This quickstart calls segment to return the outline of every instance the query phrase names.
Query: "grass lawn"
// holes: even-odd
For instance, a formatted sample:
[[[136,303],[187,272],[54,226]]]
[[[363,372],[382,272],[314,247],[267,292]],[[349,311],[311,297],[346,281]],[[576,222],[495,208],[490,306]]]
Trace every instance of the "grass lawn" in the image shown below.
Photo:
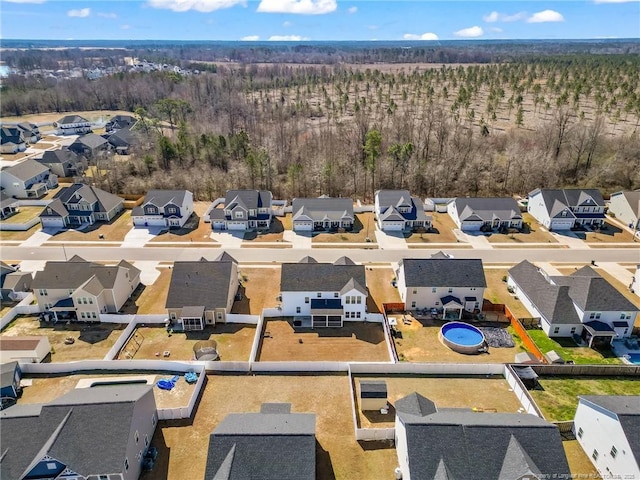
[[[258,242],[279,242],[283,241],[283,234],[286,229],[285,226],[287,216],[290,224],[291,213],[284,217],[280,217],[274,216],[268,231],[254,231],[246,232],[243,238],[245,241]]]
[[[43,207],[31,206],[20,206],[17,213],[13,215],[6,219],[2,220],[2,223],[11,224],[20,224],[28,221],[38,217],[43,210]]]
[[[41,228],[40,224],[38,223],[28,230],[22,231],[10,231],[0,230],[0,241],[23,241],[28,239],[33,234]]]
[[[378,311],[382,312],[384,303],[400,303],[401,299],[397,289],[391,285],[391,281],[395,278],[395,274],[391,268],[368,268],[366,270],[366,281],[369,292],[369,300],[373,302],[377,307]],[[371,306],[368,311],[374,311]]]
[[[259,361],[389,361],[389,356],[381,324],[377,323],[353,322],[345,322],[342,328],[322,328],[314,329],[293,327],[291,322],[283,319],[269,319],[265,324],[264,333],[258,355]]]
[[[54,242],[67,241],[98,241],[103,240],[108,241],[123,241],[126,234],[130,231],[133,226],[130,210],[125,210],[109,223],[98,222],[83,230],[76,230],[72,229],[62,231],[51,237],[48,241]],[[104,236],[101,240],[100,235]]]
[[[554,350],[567,361],[571,360],[578,364],[622,364],[623,362],[613,355],[611,351],[600,352],[591,348],[576,346],[572,339],[568,338],[564,338],[550,339],[543,330],[528,330],[529,335],[543,353]]]
[[[523,223],[524,227],[522,233],[506,234],[492,234],[486,237],[490,243],[558,243],[557,241],[549,232],[542,229],[533,216],[526,212],[523,212]]]
[[[485,276],[487,283],[487,287],[484,294],[484,298],[495,304],[506,304],[516,318],[527,318],[532,316],[520,301],[516,299],[514,295],[510,294],[507,289],[507,283],[501,280],[507,275],[508,268],[486,268],[485,264]]]
[[[587,242],[596,244],[601,243],[620,243],[633,242],[633,237],[631,233],[624,229],[622,229],[615,225],[605,220],[605,228],[597,232],[591,231],[586,232],[582,231],[574,232],[577,236]]]
[[[640,395],[640,378],[630,377],[584,377],[574,378],[555,376],[548,376],[538,378],[544,390],[531,390],[530,393],[543,413],[546,419],[550,421],[568,421],[573,419],[578,403],[578,395]]]
[[[161,273],[152,285],[139,285],[130,299],[128,299],[121,310],[124,314],[161,314],[166,313],[165,305],[171,277],[172,269],[166,268],[157,268]]]
[[[407,243],[457,243],[457,239],[453,231],[457,227],[449,215],[445,213],[430,212],[427,214],[432,216],[432,227],[433,231],[424,234],[416,233],[412,233],[408,236],[404,236]]]
[[[152,471],[143,473],[140,480],[189,479],[204,478],[208,445],[210,434],[229,413],[259,412],[262,402],[282,402],[291,403],[291,411],[295,413],[316,413],[316,478],[320,480],[383,479],[393,478],[393,471],[397,464],[396,450],[387,443],[359,443],[355,440],[349,389],[349,378],[345,375],[328,375],[324,376],[304,375],[212,375],[208,376],[196,413],[190,422],[169,422],[161,421],[152,442],[160,450],[158,460]]]
[[[371,243],[376,243],[375,233],[374,235],[375,227],[374,214],[370,212],[355,214],[355,220],[352,230],[341,233],[336,232],[330,233],[314,233],[312,240],[315,243],[365,243],[369,237]]]
[[[276,307],[279,302],[276,298],[280,290],[280,283],[281,267],[258,268],[241,268],[240,273],[242,280],[242,285],[239,290],[243,297],[243,300],[235,301],[232,307],[231,313],[243,314],[260,315],[263,309]]]

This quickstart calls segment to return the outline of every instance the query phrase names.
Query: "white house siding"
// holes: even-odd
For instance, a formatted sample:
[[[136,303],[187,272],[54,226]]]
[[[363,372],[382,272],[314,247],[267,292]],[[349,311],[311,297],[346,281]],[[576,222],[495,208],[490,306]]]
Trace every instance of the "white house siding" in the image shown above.
[[[402,474],[402,480],[410,480],[408,449],[406,435],[406,430],[404,425],[396,415],[395,424],[395,444],[398,462],[398,466],[400,467]]]
[[[614,214],[616,218],[626,225],[632,228],[636,228],[640,227],[640,221],[633,212],[628,202],[623,194],[611,195],[611,197],[608,211]]]
[[[455,203],[455,200],[447,205],[447,212],[458,228],[462,228],[461,224],[457,210]]]
[[[353,290],[340,297],[336,297],[335,292],[286,292],[282,292],[282,312],[283,316],[311,316],[311,300],[318,299],[333,299],[340,298],[344,312],[344,320],[364,321],[366,314],[366,296],[356,290]],[[361,303],[349,304],[346,303],[346,296],[361,296]],[[355,312],[355,319],[349,315],[349,319],[345,318],[347,313]],[[297,307],[300,307],[300,312],[297,314]],[[359,311],[361,318],[356,318]],[[308,297],[309,302],[305,302]]]
[[[137,457],[141,451],[140,459],[150,444],[157,425],[157,411],[155,399],[153,392],[149,392],[136,402],[132,415],[129,436],[126,447],[126,456],[129,466],[128,470],[124,470],[124,458],[122,459],[123,465],[123,480],[137,480],[140,476],[142,468],[142,463]],[[145,437],[148,443],[145,446]],[[136,443],[136,431],[138,440]]]
[[[139,274],[132,277],[129,273],[129,279],[127,276],[128,268],[120,267],[112,291],[113,299],[107,302],[113,305],[113,312],[118,312],[139,284],[140,283]]]
[[[635,293],[636,295],[640,296],[640,265],[636,267],[636,271],[632,279],[632,282],[630,286],[631,291]]]
[[[367,297],[360,292],[354,289],[341,296],[341,299],[344,311],[344,321],[363,321],[366,317],[366,303]],[[360,303],[347,303],[347,297],[356,297],[360,299]],[[332,297],[333,293],[331,293]]]
[[[404,299],[406,309],[411,310],[413,309],[436,308],[440,309],[444,307],[441,303],[441,298],[451,295],[459,299],[464,307],[471,312],[475,309],[482,310],[482,302],[484,291],[483,287],[406,287],[403,295]],[[465,297],[475,297],[478,306],[473,305],[465,303]],[[474,307],[469,309],[468,307]]]
[[[634,458],[631,448],[619,422],[615,415],[591,403],[587,404],[581,399],[577,408],[574,420],[574,427],[577,439],[586,454],[603,478],[624,478],[635,479],[640,478],[639,459]],[[614,459],[610,453],[614,445],[617,451]],[[594,449],[597,453],[597,460],[593,458]],[[582,428],[582,437],[578,434]]]
[[[20,361],[34,363],[39,363],[48,355],[51,350],[51,346],[48,337],[43,336],[39,341],[36,347],[31,350],[0,350],[0,363],[6,363],[12,361]]]
[[[587,311],[583,313],[581,310],[577,309],[584,323],[595,320],[605,323],[615,330],[618,335],[622,337],[629,337],[631,334],[632,327],[635,321],[636,316],[636,312],[615,312],[611,311],[607,312],[594,312]],[[631,326],[625,334],[625,328],[615,328],[613,324],[614,320],[616,322],[621,321],[626,323]],[[598,313],[600,313],[600,318],[595,318]],[[592,313],[594,314],[594,318],[590,317]],[[624,318],[620,317],[624,314]],[[629,319],[625,318],[629,315]]]
[[[535,194],[537,195],[529,197],[527,207],[528,212],[541,224],[546,227],[549,228],[551,224],[549,216],[543,200],[542,193]]]
[[[104,299],[102,295],[96,296],[81,289],[76,289],[72,296],[78,320],[81,321],[100,321],[100,313],[104,306]],[[83,303],[86,298],[87,304]]]

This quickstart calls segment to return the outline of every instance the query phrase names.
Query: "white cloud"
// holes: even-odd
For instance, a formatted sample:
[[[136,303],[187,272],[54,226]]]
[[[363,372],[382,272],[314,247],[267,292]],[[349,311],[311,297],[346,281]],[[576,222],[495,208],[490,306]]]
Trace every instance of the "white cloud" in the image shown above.
[[[154,8],[163,9],[168,9],[177,12],[185,12],[191,10],[206,13],[218,10],[232,7],[239,4],[246,6],[246,0],[149,0],[148,5]]]
[[[257,35],[250,35],[241,38],[241,41],[257,41],[261,38]]]
[[[403,39],[406,40],[438,40],[438,36],[434,33],[426,32],[428,33],[418,34],[410,34],[408,33],[403,35]]]
[[[131,29],[131,26],[127,24],[124,24],[120,26],[120,29],[123,30],[127,30]]]
[[[284,21],[286,22],[283,22],[282,26],[285,27],[291,27],[293,25],[292,22],[288,21]]]
[[[370,30],[376,30],[380,27],[376,25],[369,25],[367,28]]]
[[[640,0],[594,0],[594,3],[598,4],[617,3],[627,3],[636,2],[640,1]]]
[[[348,9],[348,13],[353,14],[355,14],[358,10],[359,9],[355,6],[353,6]]]
[[[337,8],[337,0],[261,0],[257,10],[258,12],[269,13],[279,13],[302,14],[309,15],[333,13]]]
[[[19,3],[24,4],[28,3],[33,4],[40,4],[45,3],[46,0],[3,0],[10,3]]]
[[[559,12],[552,10],[545,10],[533,14],[532,16],[527,19],[527,23],[535,23],[558,22],[564,22],[564,17]]]
[[[269,41],[305,41],[310,39],[307,37],[303,37],[299,35],[274,35],[268,38]]]
[[[99,17],[111,19],[115,19],[117,18],[117,14],[113,13],[98,12],[97,15]]]
[[[489,28],[490,31],[496,33],[502,33],[503,31],[503,29],[498,27],[493,27]]]
[[[67,16],[72,17],[84,18],[90,16],[91,10],[90,12],[90,8],[83,8],[81,9],[74,9],[70,10],[67,12]]]
[[[482,28],[478,26],[472,26],[474,27],[465,28],[455,32],[454,31],[454,35],[458,37],[469,38],[474,38],[482,36],[484,32]]]
[[[523,20],[525,19],[527,15],[526,12],[518,12],[514,14],[506,14],[495,11],[493,11],[489,14],[483,16],[483,20],[487,23],[504,22],[513,22]]]

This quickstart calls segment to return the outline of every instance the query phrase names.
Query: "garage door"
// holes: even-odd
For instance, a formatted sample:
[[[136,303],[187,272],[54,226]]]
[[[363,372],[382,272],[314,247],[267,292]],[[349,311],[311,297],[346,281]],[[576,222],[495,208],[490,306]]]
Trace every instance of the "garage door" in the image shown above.
[[[294,230],[299,231],[311,231],[313,228],[313,223],[311,222],[295,222],[294,226]]]
[[[213,223],[212,221],[213,229],[218,229],[223,230],[225,227],[225,222],[223,221],[214,221]]]
[[[144,222],[145,227],[146,226],[165,226],[166,224],[165,219],[163,218],[146,218]]]
[[[574,221],[572,220],[553,220],[552,223],[552,229],[555,230],[567,230],[573,227]]]
[[[393,231],[397,231],[405,229],[404,228],[404,222],[385,222],[383,225],[383,230]]]
[[[63,219],[61,218],[42,218],[41,221],[42,221],[42,225],[44,228],[51,227],[61,227],[65,224],[63,224]]]
[[[229,230],[244,230],[246,229],[245,224],[244,222],[229,222],[228,221],[227,226]]]

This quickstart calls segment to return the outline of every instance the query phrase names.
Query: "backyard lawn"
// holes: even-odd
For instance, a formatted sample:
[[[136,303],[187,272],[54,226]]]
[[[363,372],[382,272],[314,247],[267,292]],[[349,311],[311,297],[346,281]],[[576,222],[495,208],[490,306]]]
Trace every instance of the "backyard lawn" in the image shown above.
[[[281,267],[256,268],[242,267],[240,273],[242,279],[242,286],[238,289],[242,296],[242,300],[235,300],[230,313],[239,314],[261,315],[263,309],[276,307],[279,302],[276,298],[280,290],[280,283]]]
[[[542,330],[535,329],[526,331],[544,355],[549,351],[554,350],[567,361],[572,361],[576,364],[622,364],[623,362],[616,357],[610,350],[600,352],[592,348],[576,346],[573,340],[569,338],[556,338],[555,340],[548,337],[546,333]]]
[[[502,280],[507,274],[508,268],[494,268],[485,266],[485,276],[487,283],[487,287],[484,294],[484,298],[495,304],[504,304],[508,306],[513,315],[519,318],[527,318],[532,316],[520,301],[512,294],[507,291],[507,283]]]
[[[530,390],[529,392],[548,421],[569,421],[573,419],[578,403],[578,395],[640,395],[640,378],[634,377],[579,377],[573,378],[557,376],[545,376],[538,379],[544,390]]]
[[[380,312],[382,312],[384,303],[397,303],[401,302],[400,296],[397,289],[391,285],[391,281],[395,278],[395,274],[391,268],[376,268],[370,267],[366,269],[366,281],[369,292],[369,300],[374,302]],[[370,307],[368,311],[374,311]]]
[[[167,312],[165,306],[171,277],[172,269],[165,267],[157,268],[160,272],[160,274],[152,285],[139,285],[138,287],[124,305],[121,311],[126,314],[162,314]]]

